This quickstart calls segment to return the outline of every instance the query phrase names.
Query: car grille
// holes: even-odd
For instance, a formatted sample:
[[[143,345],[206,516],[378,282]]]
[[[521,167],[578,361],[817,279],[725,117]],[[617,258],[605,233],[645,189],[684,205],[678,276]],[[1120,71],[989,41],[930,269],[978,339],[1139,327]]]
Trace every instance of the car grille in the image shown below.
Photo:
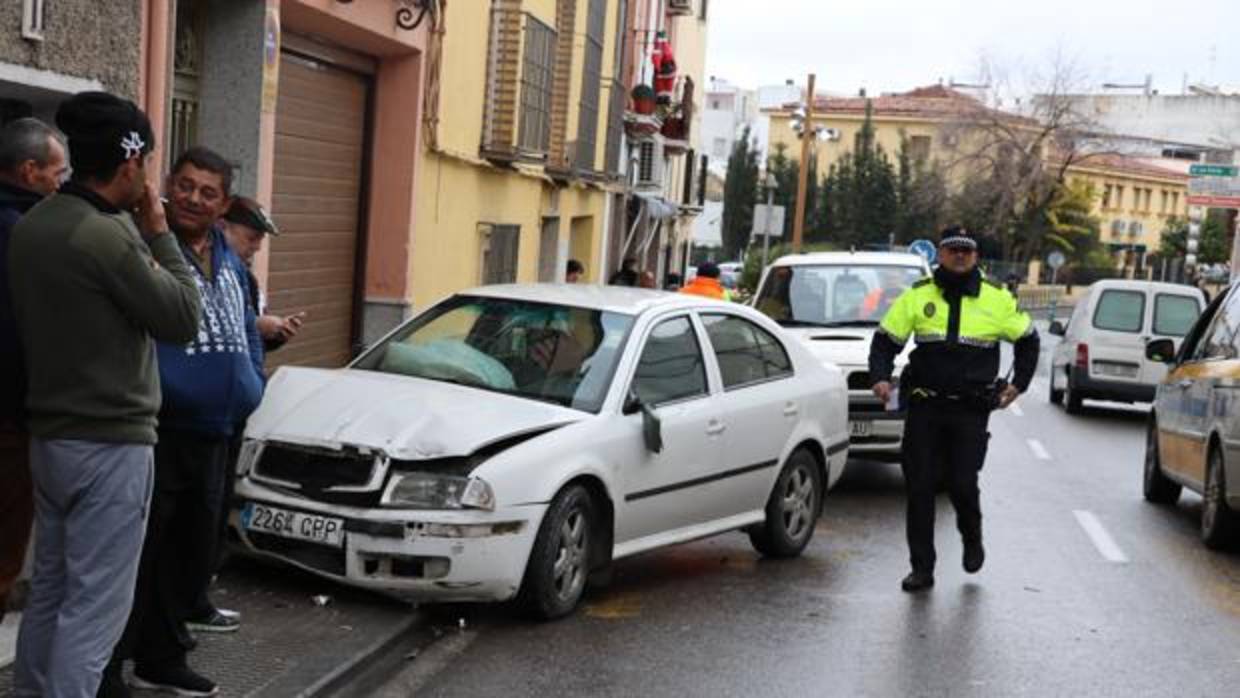
[[[850,390],[869,390],[871,387],[869,371],[856,371],[849,374],[847,378],[847,385]]]
[[[376,456],[346,451],[334,451],[268,443],[253,471],[257,479],[274,481],[286,487],[295,487],[306,493],[320,493],[335,488],[362,488],[370,483],[376,463]]]
[[[337,576],[344,576],[346,572],[345,554],[343,549],[319,545],[312,543],[291,540],[268,534],[250,531],[245,534],[251,543],[257,550],[279,556],[312,569]]]

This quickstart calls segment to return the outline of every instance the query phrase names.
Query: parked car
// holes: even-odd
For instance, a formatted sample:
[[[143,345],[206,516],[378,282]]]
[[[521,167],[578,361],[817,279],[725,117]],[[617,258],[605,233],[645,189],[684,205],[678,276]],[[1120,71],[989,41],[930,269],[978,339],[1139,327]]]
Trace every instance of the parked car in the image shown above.
[[[1156,387],[1166,375],[1166,364],[1146,359],[1145,344],[1154,339],[1170,339],[1176,341],[1185,336],[1205,306],[1205,298],[1201,291],[1191,286],[1158,282],[1113,279],[1095,282],[1075,307],[1066,326],[1055,320],[1048,331],[1063,338],[1053,351],[1049,384],[1050,403],[1064,404],[1068,413],[1079,413],[1084,399],[1106,400],[1129,403],[1153,401]]]
[[[1240,383],[1240,283],[1215,299],[1192,327],[1178,352],[1170,339],[1155,339],[1146,346],[1146,355],[1151,361],[1169,364],[1170,370],[1158,386],[1148,426],[1143,485],[1144,497],[1151,502],[1169,504],[1176,502],[1184,486],[1202,496],[1201,536],[1208,547],[1223,547],[1240,536],[1240,408],[1238,387]]]
[[[905,414],[889,410],[871,391],[868,357],[872,337],[888,307],[908,287],[931,272],[924,258],[914,254],[879,252],[824,252],[784,256],[766,268],[753,304],[809,348],[822,362],[838,366],[847,379],[851,454],[877,460],[899,460]],[[896,361],[896,377],[907,363],[912,342]]]
[[[844,379],[752,308],[699,297],[619,287],[534,284],[487,286],[452,296],[402,325],[344,369],[280,368],[245,431],[233,525],[248,549],[340,581],[423,601],[519,600],[538,615],[555,618],[575,608],[589,574],[605,570],[613,559],[740,528],[763,555],[797,556],[812,537],[825,492],[841,473],[848,450]]]

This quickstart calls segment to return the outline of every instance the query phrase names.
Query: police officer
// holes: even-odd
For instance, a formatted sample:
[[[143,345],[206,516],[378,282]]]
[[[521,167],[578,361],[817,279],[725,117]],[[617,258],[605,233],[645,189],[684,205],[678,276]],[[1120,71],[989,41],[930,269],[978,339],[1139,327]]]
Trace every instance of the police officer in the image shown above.
[[[902,461],[907,497],[906,530],[912,570],[901,583],[904,591],[919,591],[933,587],[935,500],[939,478],[947,481],[964,546],[963,565],[966,572],[976,573],[984,562],[978,480],[989,438],[987,427],[990,410],[1009,406],[1028,387],[1037,365],[1040,341],[1028,315],[1018,309],[1015,297],[999,283],[986,278],[978,268],[978,243],[974,235],[957,225],[943,230],[938,252],[939,264],[932,277],[922,279],[903,293],[886,313],[872,342],[869,360],[874,394],[885,402],[891,399],[893,362],[911,336],[917,345],[900,380],[899,401],[907,410]],[[1011,384],[998,380],[1001,339],[1015,344],[1014,378]]]

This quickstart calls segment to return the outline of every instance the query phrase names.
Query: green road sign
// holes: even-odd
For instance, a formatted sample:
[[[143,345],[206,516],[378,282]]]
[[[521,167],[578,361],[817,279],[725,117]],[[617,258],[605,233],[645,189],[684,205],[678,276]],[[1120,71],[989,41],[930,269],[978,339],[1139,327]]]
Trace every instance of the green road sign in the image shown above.
[[[1240,168],[1228,165],[1194,164],[1190,166],[1190,175],[1195,177],[1202,176],[1227,177],[1235,177],[1240,176]]]

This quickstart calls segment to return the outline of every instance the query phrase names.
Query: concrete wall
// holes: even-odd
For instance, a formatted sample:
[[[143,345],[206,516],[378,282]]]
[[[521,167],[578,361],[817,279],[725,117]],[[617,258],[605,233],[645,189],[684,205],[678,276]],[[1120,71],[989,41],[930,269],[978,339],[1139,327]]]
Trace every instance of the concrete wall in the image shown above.
[[[143,1],[139,0],[54,0],[45,3],[44,40],[35,42],[21,37],[23,3],[19,0],[0,1],[0,62],[100,82],[105,89],[137,101],[139,95]]]
[[[1105,128],[1118,133],[1213,147],[1240,148],[1240,96],[1176,95],[1089,95],[1075,98],[1078,108],[1098,119]]]

